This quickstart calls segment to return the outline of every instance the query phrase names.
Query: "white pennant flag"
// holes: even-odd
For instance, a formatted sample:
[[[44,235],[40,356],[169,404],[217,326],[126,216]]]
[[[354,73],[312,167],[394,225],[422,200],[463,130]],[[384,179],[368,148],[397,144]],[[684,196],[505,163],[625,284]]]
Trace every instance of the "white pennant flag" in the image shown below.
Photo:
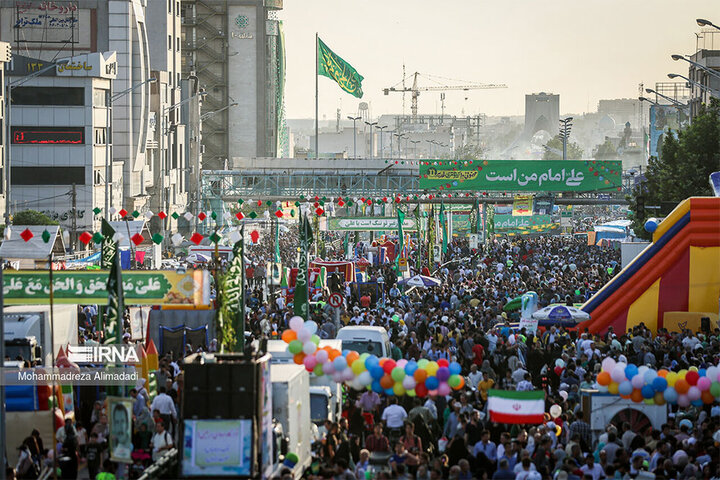
[[[188,222],[192,221],[192,220],[194,216],[192,213],[188,212],[187,211],[184,215],[184,217]]]
[[[239,241],[240,241],[241,237],[241,236],[240,232],[236,229],[232,230],[231,230],[228,236],[229,239],[232,245],[233,245]]]
[[[183,239],[183,236],[179,233],[175,233],[171,238],[171,240],[174,246],[178,246],[182,243]]]

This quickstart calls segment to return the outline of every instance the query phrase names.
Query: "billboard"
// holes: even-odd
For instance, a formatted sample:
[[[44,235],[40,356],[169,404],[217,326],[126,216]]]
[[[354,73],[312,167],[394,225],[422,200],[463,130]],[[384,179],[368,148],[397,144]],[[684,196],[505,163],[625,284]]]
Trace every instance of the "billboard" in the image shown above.
[[[123,271],[122,276],[125,305],[158,305],[167,304],[208,305],[210,299],[209,272],[205,270],[189,270],[185,272],[149,270],[145,271]],[[106,304],[108,297],[107,285],[109,270],[93,270],[91,271],[53,271],[53,297],[55,303],[70,304]],[[48,272],[40,270],[5,272],[3,285],[4,303],[10,305],[47,304],[49,300],[50,284]]]
[[[672,105],[651,105],[650,110],[650,122],[649,155],[657,158],[659,152],[662,148],[663,135],[669,130],[673,132],[676,132],[685,127],[688,121],[688,115],[686,110]]]
[[[347,218],[339,217],[332,217],[327,219],[327,231],[397,231],[398,223],[397,217],[351,217]],[[408,216],[403,220],[403,231],[417,231],[415,219]]]
[[[512,216],[529,216],[533,215],[533,195],[516,195],[514,198]]]
[[[253,432],[251,419],[232,420],[191,420],[185,419],[184,425],[182,472],[184,476],[210,476],[215,477],[249,475],[251,474]]]
[[[446,161],[430,160],[420,162],[419,188],[430,190],[493,191],[561,192],[620,191],[622,184],[622,168],[621,161],[577,160],[487,160],[465,161]]]
[[[498,215],[494,215],[495,233],[500,234],[515,234],[524,235],[535,234],[560,233],[560,224],[555,221],[551,215],[514,216],[512,215]]]

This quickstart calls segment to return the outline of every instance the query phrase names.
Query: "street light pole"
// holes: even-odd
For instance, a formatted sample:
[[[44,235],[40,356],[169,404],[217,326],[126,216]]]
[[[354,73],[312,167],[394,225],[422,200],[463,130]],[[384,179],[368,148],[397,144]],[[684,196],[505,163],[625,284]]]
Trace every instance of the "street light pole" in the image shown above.
[[[401,139],[405,137],[405,134],[402,133],[398,134],[397,133],[393,135],[398,138],[397,143],[398,141],[398,159],[402,158],[401,149]]]
[[[362,117],[358,116],[358,117],[347,116],[348,119],[353,121],[353,159],[357,159],[356,140],[356,121],[361,119]]]
[[[374,155],[373,154],[373,145],[374,147],[373,140],[373,127],[377,125],[379,123],[377,122],[369,122],[365,121],[365,124],[369,126],[370,128],[370,159],[372,160]]]
[[[376,129],[380,130],[380,155],[379,153],[380,158],[383,158],[384,154],[383,141],[383,137],[384,129],[388,127],[389,126],[386,125],[382,126],[376,126]]]
[[[720,95],[720,91],[711,88],[705,85],[699,83],[683,75],[670,73],[668,76],[670,79],[681,78],[685,80],[689,83],[699,88],[699,89],[707,91],[711,95],[716,95],[716,96]]]
[[[713,27],[718,30],[720,30],[720,26],[717,25],[708,20],[699,18],[695,20],[699,27],[708,26],[709,26]]]
[[[685,107],[686,105],[679,101],[670,97],[660,93],[653,89],[647,88],[645,93],[653,94],[653,93],[658,96],[667,100],[673,104],[673,105]]]
[[[571,130],[573,117],[567,117],[567,118],[559,120],[560,126],[560,131],[559,135],[563,143],[563,160],[567,160],[567,145]]]
[[[720,73],[703,65],[691,60],[686,57],[678,54],[674,54],[670,56],[675,61],[679,60],[683,60],[691,64],[713,76],[720,78]]]

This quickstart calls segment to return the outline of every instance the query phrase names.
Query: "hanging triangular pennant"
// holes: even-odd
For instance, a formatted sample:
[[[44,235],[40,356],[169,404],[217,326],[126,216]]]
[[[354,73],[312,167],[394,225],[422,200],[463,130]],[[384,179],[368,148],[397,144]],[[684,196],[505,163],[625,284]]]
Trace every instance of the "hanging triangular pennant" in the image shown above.
[[[207,217],[205,213],[204,212],[200,212],[198,215],[198,219],[201,221],[204,221]]]
[[[140,214],[141,213],[136,210],[134,210],[131,215],[135,218],[137,219],[140,215]]]
[[[251,211],[249,215],[251,219],[255,219],[257,216],[256,212],[255,211]]]
[[[127,216],[128,213],[124,208],[120,210],[119,209],[118,213],[120,216],[124,218],[126,216]]]
[[[131,238],[132,242],[137,246],[141,244],[144,241],[144,237],[139,233],[135,233]]]
[[[23,231],[22,231],[20,235],[22,239],[26,242],[27,242],[34,237],[33,233],[27,228]]]
[[[42,239],[43,239],[44,243],[48,243],[51,237],[51,235],[50,233],[46,228],[41,235]]]
[[[173,212],[171,215],[173,219],[177,220],[179,218],[179,214],[177,212]]]
[[[198,245],[203,241],[204,237],[199,233],[195,232],[191,237],[190,240],[197,245]]]
[[[171,238],[171,240],[174,246],[178,246],[183,242],[184,238],[180,233],[175,233]]]
[[[212,242],[217,244],[220,240],[222,238],[217,232],[213,232],[210,236],[209,238]]]
[[[93,210],[94,214],[97,215],[101,213],[102,211],[102,209],[98,207],[95,207]]]
[[[159,211],[157,215],[161,220],[164,220],[167,216],[167,214],[163,211]]]
[[[151,237],[154,244],[160,245],[162,242],[164,238],[160,233],[156,233]]]
[[[88,232],[84,232],[80,235],[79,239],[83,244],[88,245],[93,238],[93,235]]]
[[[235,213],[237,214],[235,215],[238,220],[241,220],[246,217],[244,215],[242,212],[237,212],[239,213]]]
[[[211,217],[213,220],[217,220],[217,215],[215,211],[212,211],[211,213]]]
[[[104,237],[100,232],[96,232],[95,234],[94,232],[92,239],[94,244],[99,244],[103,241]]]

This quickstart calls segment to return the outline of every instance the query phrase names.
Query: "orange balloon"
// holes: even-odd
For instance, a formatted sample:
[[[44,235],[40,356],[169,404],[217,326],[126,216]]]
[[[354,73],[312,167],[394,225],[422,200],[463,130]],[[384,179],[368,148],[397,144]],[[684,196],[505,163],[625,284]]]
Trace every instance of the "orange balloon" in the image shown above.
[[[620,394],[620,397],[624,399],[630,399],[631,397],[631,395],[624,395]]]
[[[598,384],[601,385],[606,386],[610,384],[612,380],[609,372],[605,371],[603,371],[598,374],[597,379]]]
[[[381,366],[381,368],[388,359],[387,357],[383,357],[379,359],[379,366]]]
[[[299,365],[303,365],[305,356],[306,355],[302,352],[299,353],[294,355],[293,359],[294,363],[298,364]]]
[[[331,346],[327,345],[321,348],[329,353],[327,354],[329,354],[334,350]]]
[[[643,401],[643,397],[640,389],[633,389],[633,391],[630,397],[634,403],[639,403]]]
[[[711,394],[709,390],[707,390],[702,392],[701,397],[702,400],[704,404],[710,404],[714,402],[714,398],[712,394]]]
[[[465,384],[465,382],[464,377],[460,376],[460,382],[457,386],[452,389],[457,390],[459,390],[463,388]]]
[[[385,389],[392,388],[394,384],[394,381],[390,375],[386,374],[380,380],[380,384],[383,389]]]
[[[338,357],[341,356],[341,352],[336,349],[332,349],[329,353],[329,356],[330,360],[333,360]]]
[[[417,383],[420,383],[425,381],[427,377],[427,373],[424,369],[418,368],[414,373],[413,377]]]
[[[289,344],[292,341],[297,339],[297,332],[291,329],[288,329],[283,332],[281,337],[284,342]]]
[[[361,356],[355,351],[351,351],[346,357],[346,359],[349,366]]]
[[[674,387],[678,394],[686,394],[688,391],[690,387],[689,383],[683,378],[676,380]]]
[[[669,372],[667,370],[663,369],[657,371],[659,377],[666,378],[666,377]]]

